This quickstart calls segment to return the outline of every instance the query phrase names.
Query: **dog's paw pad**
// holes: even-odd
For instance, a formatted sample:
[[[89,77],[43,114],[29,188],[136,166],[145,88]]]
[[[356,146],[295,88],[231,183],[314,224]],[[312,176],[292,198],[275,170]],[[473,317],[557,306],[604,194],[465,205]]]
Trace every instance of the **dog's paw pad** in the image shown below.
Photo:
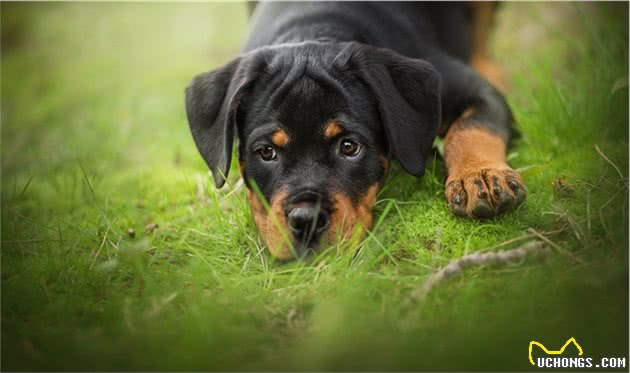
[[[527,195],[527,190],[519,174],[508,168],[495,168],[487,167],[476,170],[449,176],[447,181],[445,193],[450,210],[457,216],[485,219],[494,217],[513,210],[523,202]]]

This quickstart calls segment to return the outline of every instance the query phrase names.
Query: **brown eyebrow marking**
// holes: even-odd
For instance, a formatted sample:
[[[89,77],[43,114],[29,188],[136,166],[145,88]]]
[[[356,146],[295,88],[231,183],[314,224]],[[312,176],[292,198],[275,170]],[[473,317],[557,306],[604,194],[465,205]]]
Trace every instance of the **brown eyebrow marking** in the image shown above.
[[[273,144],[279,147],[283,147],[287,145],[289,141],[289,136],[284,130],[280,129],[273,133],[271,140]]]
[[[336,136],[343,132],[343,127],[335,120],[333,120],[325,124],[324,131],[324,136],[328,139],[334,138]]]

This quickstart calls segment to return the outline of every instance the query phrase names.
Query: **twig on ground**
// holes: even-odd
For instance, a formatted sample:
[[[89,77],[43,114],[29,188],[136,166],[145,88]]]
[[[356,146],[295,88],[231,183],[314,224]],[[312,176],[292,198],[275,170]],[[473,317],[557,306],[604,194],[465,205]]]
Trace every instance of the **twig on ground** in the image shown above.
[[[493,246],[481,249],[475,252],[484,252],[493,251],[497,249],[520,241],[527,240],[537,237],[534,233],[528,233],[523,235],[515,237],[506,241],[501,242]],[[568,228],[562,228],[554,230],[541,232],[547,236],[548,236],[564,232]]]
[[[601,208],[599,211],[600,222],[604,231],[606,237],[612,245],[615,245],[615,243],[613,239],[612,240],[611,235],[605,223],[604,219]]]
[[[569,257],[570,257],[576,261],[581,264],[583,264],[583,261],[575,255],[568,250],[557,244],[549,239],[539,232],[533,228],[528,228],[528,231],[532,233],[555,249],[560,253]]]
[[[596,150],[602,158],[603,158],[616,170],[622,180],[624,177],[619,168],[602,152],[599,148],[597,144],[594,145],[596,146],[594,146]]]
[[[562,211],[558,212],[554,211],[545,211],[541,214],[546,215],[552,215],[557,216],[559,220],[560,220],[569,226],[574,234],[578,240],[583,241],[583,234],[580,227],[567,211]]]
[[[487,252],[495,250],[501,247],[509,245],[513,243],[521,241],[530,239],[535,237],[535,235],[531,233],[513,238],[490,247],[479,250],[476,252]]]
[[[547,253],[544,242],[534,240],[527,242],[515,249],[493,252],[475,252],[450,261],[447,265],[427,277],[422,286],[410,294],[410,301],[412,302],[425,297],[429,293],[440,283],[447,279],[463,273],[467,269],[474,267],[480,267],[490,265],[494,265],[503,266],[516,263],[524,259],[530,255],[538,255]]]

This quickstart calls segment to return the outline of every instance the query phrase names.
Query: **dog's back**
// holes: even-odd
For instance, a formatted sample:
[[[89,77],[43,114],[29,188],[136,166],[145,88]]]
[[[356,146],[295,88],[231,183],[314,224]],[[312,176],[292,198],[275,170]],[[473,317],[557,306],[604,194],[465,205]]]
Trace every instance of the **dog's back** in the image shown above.
[[[244,49],[248,51],[262,46],[311,40],[357,41],[366,44],[390,49],[407,56],[416,58],[423,57],[430,49],[438,49],[463,61],[470,61],[473,45],[473,15],[471,5],[462,3],[391,2],[264,2],[258,4],[252,13],[250,37]]]

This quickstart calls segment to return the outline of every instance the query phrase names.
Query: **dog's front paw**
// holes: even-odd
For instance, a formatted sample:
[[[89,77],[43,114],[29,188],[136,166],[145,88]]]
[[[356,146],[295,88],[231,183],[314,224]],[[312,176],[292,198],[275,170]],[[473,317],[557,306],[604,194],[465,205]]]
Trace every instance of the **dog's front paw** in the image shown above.
[[[456,215],[464,217],[471,217],[483,219],[493,217],[513,210],[523,202],[527,195],[527,189],[518,173],[506,166],[504,167],[481,167],[475,170],[467,170],[449,175],[446,184],[445,194],[450,210]]]

